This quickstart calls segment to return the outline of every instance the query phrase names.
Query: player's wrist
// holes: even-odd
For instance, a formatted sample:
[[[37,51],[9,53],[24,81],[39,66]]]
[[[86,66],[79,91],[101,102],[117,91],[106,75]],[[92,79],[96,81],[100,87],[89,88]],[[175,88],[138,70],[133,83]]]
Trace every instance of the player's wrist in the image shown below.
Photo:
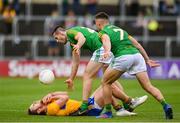
[[[145,60],[147,64],[148,61],[149,62],[150,59],[148,58]]]

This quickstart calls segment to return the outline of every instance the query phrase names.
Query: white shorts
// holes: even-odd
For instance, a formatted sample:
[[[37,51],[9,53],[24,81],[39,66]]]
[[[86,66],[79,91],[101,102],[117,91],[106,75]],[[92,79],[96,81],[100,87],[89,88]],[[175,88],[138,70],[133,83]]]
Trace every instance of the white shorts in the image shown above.
[[[111,68],[122,71],[124,71],[130,74],[135,74],[141,72],[147,71],[147,69],[145,61],[143,57],[140,53],[135,53],[137,54],[124,55],[113,59],[113,60],[110,66],[111,66]]]
[[[90,60],[93,61],[103,63],[110,64],[113,58],[114,58],[113,53],[111,53],[111,55],[108,59],[104,59],[102,58],[104,53],[104,48],[102,47],[100,48],[95,51],[94,51],[93,55]]]

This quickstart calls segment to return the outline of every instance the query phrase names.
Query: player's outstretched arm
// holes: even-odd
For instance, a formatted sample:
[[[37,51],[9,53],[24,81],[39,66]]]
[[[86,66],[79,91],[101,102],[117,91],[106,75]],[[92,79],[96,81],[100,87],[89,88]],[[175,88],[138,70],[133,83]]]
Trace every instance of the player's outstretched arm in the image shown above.
[[[68,92],[62,91],[55,91],[57,92],[53,92],[50,94],[55,95],[68,95]]]
[[[131,36],[128,37],[129,39],[132,43],[140,52],[144,58],[147,64],[151,67],[157,67],[161,65],[156,61],[152,60],[151,61],[147,54],[143,47],[142,47],[140,43],[138,43],[138,41]]]
[[[59,106],[60,107],[64,106],[68,100],[69,98],[69,96],[67,95],[61,95],[54,97],[57,99],[56,102]]]
[[[73,80],[74,80],[77,73],[77,72],[79,65],[80,59],[80,55],[78,54],[73,50],[72,55],[72,63],[71,74],[69,78],[70,79],[68,79],[64,82],[68,84],[68,89],[73,89]]]
[[[66,92],[57,91],[55,92],[49,93],[45,96],[43,97],[41,101],[45,104],[51,103],[50,102],[54,99],[58,99],[59,97],[68,96],[68,93]]]

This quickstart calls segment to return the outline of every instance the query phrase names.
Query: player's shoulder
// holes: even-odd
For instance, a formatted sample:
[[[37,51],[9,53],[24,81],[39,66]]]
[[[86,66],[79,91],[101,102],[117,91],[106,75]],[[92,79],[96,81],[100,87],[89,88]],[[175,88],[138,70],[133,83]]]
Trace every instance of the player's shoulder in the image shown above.
[[[68,29],[66,33],[68,34],[66,35],[76,35],[78,32],[78,27],[73,27],[69,29]]]
[[[104,28],[105,29],[110,29],[116,27],[116,26],[111,24],[107,24]]]

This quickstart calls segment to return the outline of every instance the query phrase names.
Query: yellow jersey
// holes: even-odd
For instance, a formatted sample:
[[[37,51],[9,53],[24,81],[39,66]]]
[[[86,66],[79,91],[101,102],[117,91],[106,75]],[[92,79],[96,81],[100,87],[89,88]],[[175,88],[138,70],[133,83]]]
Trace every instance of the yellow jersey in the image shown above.
[[[81,105],[81,102],[79,101],[69,99],[63,107],[59,107],[58,105],[54,100],[52,103],[48,104],[47,109],[47,115],[62,116],[67,116],[72,113],[73,113],[78,110]]]

